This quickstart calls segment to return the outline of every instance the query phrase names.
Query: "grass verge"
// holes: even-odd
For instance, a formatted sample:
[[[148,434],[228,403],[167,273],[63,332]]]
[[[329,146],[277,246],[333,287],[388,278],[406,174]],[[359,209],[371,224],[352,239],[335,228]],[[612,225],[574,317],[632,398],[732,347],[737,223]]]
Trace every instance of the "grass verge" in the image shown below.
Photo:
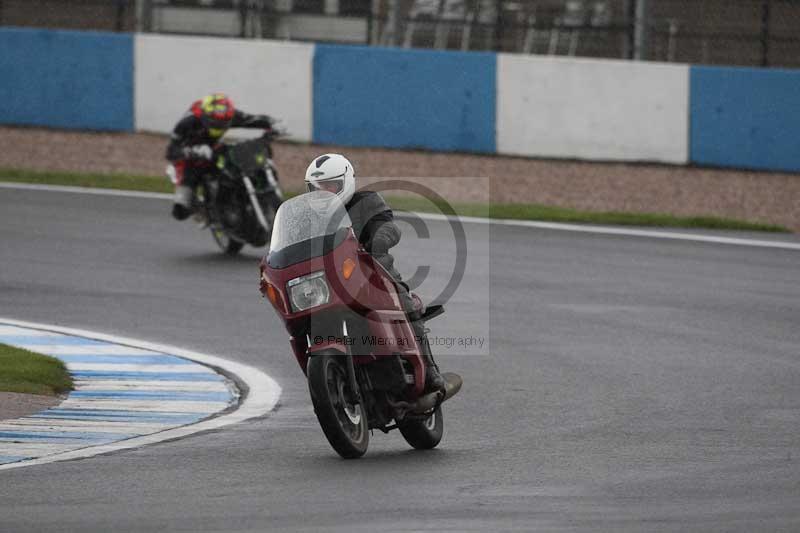
[[[532,220],[568,223],[708,229],[773,232],[789,233],[789,229],[776,225],[710,216],[693,216],[689,217],[660,213],[598,212],[532,204],[493,204],[453,203],[452,208],[459,215],[499,219]],[[26,183],[90,187],[168,193],[173,191],[172,184],[164,177],[122,174],[89,174],[54,171],[37,171],[0,168],[0,181]],[[394,197],[388,196],[387,200],[393,208],[398,210],[439,213],[443,211],[426,199],[410,197]]]
[[[72,380],[64,364],[57,359],[0,343],[0,391],[46,395],[53,396],[67,392],[73,388]]]
[[[29,170],[0,168],[0,181],[9,182],[54,185],[103,188],[122,190],[131,190],[164,193],[173,193],[173,187],[166,175],[162,177],[113,173],[103,174],[90,174],[56,171],[33,171]]]
[[[710,216],[694,216],[690,217],[659,213],[604,212],[585,211],[561,207],[532,204],[487,204],[454,203],[451,208],[459,215],[512,220],[531,220],[566,223],[684,228],[733,230],[790,233],[787,228],[776,225]],[[447,213],[447,209],[440,209],[431,202],[420,198],[396,197],[387,197],[387,201],[396,210],[424,212]]]

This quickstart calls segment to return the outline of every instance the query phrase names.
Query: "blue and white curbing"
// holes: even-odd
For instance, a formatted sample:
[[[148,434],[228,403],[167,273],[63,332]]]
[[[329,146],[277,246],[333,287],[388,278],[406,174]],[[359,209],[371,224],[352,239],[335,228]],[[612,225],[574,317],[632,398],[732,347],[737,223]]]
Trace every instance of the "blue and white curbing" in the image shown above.
[[[73,377],[75,388],[60,405],[27,417],[0,422],[0,470],[10,468],[86,457],[177,438],[201,431],[214,429],[266,414],[277,404],[280,393],[279,385],[263,372],[243,364],[174,347],[86,331],[0,318],[0,342],[55,357],[63,361]],[[236,376],[247,387],[247,394],[242,398],[235,384],[212,367]]]

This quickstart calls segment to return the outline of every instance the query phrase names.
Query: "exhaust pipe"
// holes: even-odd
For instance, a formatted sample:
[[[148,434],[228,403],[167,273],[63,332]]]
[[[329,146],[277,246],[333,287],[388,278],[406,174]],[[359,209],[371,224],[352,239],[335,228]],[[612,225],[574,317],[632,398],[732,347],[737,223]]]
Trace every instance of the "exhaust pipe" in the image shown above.
[[[394,403],[390,402],[390,406],[415,414],[423,414],[434,409],[438,405],[441,394],[440,390],[426,394],[419,398],[414,402],[399,401]],[[443,373],[442,376],[445,381],[445,389],[444,398],[440,401],[443,402],[451,398],[460,391],[463,381],[461,377],[454,373]]]

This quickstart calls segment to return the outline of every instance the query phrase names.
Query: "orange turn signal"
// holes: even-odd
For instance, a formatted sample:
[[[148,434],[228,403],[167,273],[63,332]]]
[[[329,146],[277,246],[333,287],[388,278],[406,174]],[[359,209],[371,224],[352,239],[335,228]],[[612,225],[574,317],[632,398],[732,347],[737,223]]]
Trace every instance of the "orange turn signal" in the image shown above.
[[[274,306],[278,307],[278,296],[277,291],[273,285],[271,284],[267,284],[267,296]]]
[[[342,272],[345,280],[349,280],[354,272],[356,264],[354,260],[350,258],[346,258],[343,262],[342,267]]]

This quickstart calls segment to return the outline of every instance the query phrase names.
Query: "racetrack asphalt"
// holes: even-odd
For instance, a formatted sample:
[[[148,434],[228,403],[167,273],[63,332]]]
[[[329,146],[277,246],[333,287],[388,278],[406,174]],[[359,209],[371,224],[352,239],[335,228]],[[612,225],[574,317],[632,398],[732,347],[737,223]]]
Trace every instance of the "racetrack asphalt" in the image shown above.
[[[464,390],[445,405],[445,436],[437,451],[412,452],[398,434],[375,434],[365,459],[344,462],[329,448],[311,409],[305,379],[289,351],[285,330],[257,289],[260,251],[246,248],[242,257],[226,258],[217,253],[208,233],[170,220],[166,201],[2,189],[0,201],[0,315],[122,335],[183,346],[253,365],[275,378],[284,390],[278,409],[267,417],[174,441],[89,459],[0,472],[0,531],[249,531],[286,530],[389,531],[430,530],[733,531],[800,530],[800,251],[466,224],[468,258],[464,280],[446,306],[448,313],[430,323],[434,335],[450,338],[489,338],[484,348],[440,348],[441,365],[464,376]],[[404,275],[427,262],[433,267],[420,292],[429,298],[447,281],[454,248],[447,224],[428,221],[431,239],[415,239],[408,225],[396,259]]]

